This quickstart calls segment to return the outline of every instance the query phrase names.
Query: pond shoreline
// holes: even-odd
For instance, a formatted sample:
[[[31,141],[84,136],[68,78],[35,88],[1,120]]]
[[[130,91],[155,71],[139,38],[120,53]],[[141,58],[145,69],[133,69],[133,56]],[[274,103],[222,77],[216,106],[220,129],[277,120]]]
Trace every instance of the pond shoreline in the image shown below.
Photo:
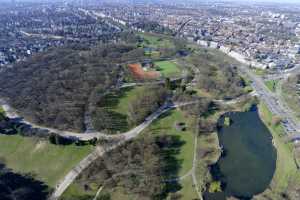
[[[242,111],[237,109],[237,110],[221,113],[219,117],[218,123],[217,123],[220,128],[218,131],[219,147],[223,147],[224,148],[224,152],[222,154],[219,158],[216,164],[217,166],[220,162],[224,162],[224,153],[226,157],[227,155],[226,149],[227,147],[222,142],[222,137],[219,132],[220,131],[225,128],[229,128],[230,130],[230,126],[243,126],[235,123],[237,119],[233,120],[233,124],[229,126],[226,126],[223,121],[227,118],[232,119],[231,116],[240,115],[244,113],[256,118],[258,125],[260,125],[262,128],[261,132],[264,132],[263,137],[266,143],[265,145],[260,142],[261,141],[256,141],[257,139],[255,138],[253,139],[254,136],[250,137],[250,140],[253,140],[251,144],[252,145],[260,145],[257,147],[259,147],[264,151],[263,153],[265,158],[263,159],[270,159],[270,161],[269,165],[262,165],[261,167],[263,171],[262,172],[261,176],[265,174],[266,174],[266,179],[268,180],[262,180],[261,184],[265,186],[263,186],[264,190],[258,193],[254,193],[253,195],[258,195],[262,193],[264,193],[264,191],[268,189],[272,181],[274,173],[272,174],[268,173],[266,169],[268,169],[271,165],[274,170],[273,172],[275,172],[274,161],[275,163],[276,162],[276,158],[277,152],[276,145],[274,140],[273,137],[270,138],[272,135],[270,131],[268,126],[265,124],[259,109],[258,105],[255,109],[252,109],[248,112],[242,112]],[[203,198],[208,200],[215,199],[226,199],[225,195],[224,197],[214,198]],[[240,196],[241,199],[249,199],[247,196],[243,197],[244,195],[232,195],[235,196]],[[233,177],[229,177],[230,181],[231,180],[236,179]],[[272,154],[270,154],[271,158],[267,158],[269,157],[267,153],[268,152]],[[253,158],[258,159],[259,156],[253,156]],[[243,190],[248,192],[247,188]],[[220,120],[223,120],[221,124],[220,125]],[[275,161],[274,160],[274,151],[275,153]],[[251,127],[247,127],[249,128],[251,133]],[[260,133],[259,135],[257,136],[262,137]],[[272,149],[267,149],[271,147],[272,145]],[[226,183],[224,184],[223,182],[223,188]],[[232,153],[229,154],[232,156]],[[259,144],[255,144],[255,142],[257,143]],[[252,198],[253,196],[249,197]],[[247,120],[250,121],[252,120]],[[234,128],[236,127],[231,127]],[[267,147],[264,146],[266,145]],[[252,154],[255,155],[257,154]],[[223,195],[218,195],[221,196]]]

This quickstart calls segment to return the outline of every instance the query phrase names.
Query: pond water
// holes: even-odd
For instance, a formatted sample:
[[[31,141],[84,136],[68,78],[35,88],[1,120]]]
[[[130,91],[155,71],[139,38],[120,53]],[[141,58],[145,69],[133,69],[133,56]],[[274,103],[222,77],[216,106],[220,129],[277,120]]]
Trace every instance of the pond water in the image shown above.
[[[219,129],[218,134],[221,147],[223,147],[223,155],[215,166],[212,166],[211,171],[215,180],[218,180],[222,182],[223,192],[215,193],[205,193],[205,200],[223,200],[230,196],[238,197],[240,199],[249,199],[254,195],[262,192],[269,186],[275,170],[276,164],[276,150],[272,143],[272,138],[271,134],[260,118],[256,109],[249,112],[242,112],[228,113],[219,119],[219,124],[223,125],[225,117],[229,117],[232,122],[230,126],[223,126]]]

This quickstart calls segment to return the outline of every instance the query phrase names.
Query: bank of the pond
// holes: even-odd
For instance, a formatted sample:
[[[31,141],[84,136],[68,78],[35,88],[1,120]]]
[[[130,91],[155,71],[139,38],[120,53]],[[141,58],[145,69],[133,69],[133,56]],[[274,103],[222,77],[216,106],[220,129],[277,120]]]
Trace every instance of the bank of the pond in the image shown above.
[[[222,182],[223,193],[205,194],[205,199],[210,200],[223,200],[230,196],[234,196],[243,199],[249,198],[266,190],[272,180],[276,166],[276,150],[272,143],[272,136],[268,129],[260,118],[257,109],[247,112],[237,112],[227,113],[221,117],[218,123],[223,125],[219,130],[218,133],[220,145],[223,149],[223,153],[217,164],[211,168],[211,172],[215,180]],[[232,123],[228,126],[224,126],[224,120],[229,118]]]
[[[286,140],[284,138],[285,133],[282,125],[273,123],[273,117],[277,117],[272,114],[264,103],[259,103],[259,114],[261,118],[266,125],[269,129],[273,137],[273,143],[277,150],[277,154],[276,169],[271,183],[269,189],[264,192],[263,196],[270,199],[295,199],[293,196],[293,192],[296,188],[292,187],[300,184],[300,174],[295,161],[293,151],[293,147],[291,143],[286,143]],[[259,197],[262,195],[257,195],[255,199],[265,199]],[[288,198],[283,198],[285,196]]]

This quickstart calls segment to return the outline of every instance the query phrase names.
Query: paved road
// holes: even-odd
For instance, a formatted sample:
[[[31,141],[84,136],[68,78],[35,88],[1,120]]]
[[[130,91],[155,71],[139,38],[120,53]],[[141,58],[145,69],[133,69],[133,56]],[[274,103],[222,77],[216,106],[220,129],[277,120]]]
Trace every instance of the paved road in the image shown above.
[[[291,75],[300,73],[300,65],[298,65],[290,69],[284,70],[283,71],[281,70],[272,74],[268,74],[263,76],[264,80],[280,80],[288,78]]]
[[[292,135],[297,133],[300,129],[299,125],[294,118],[293,113],[290,109],[290,108],[286,106],[285,102],[284,102],[275,94],[270,91],[269,90],[265,85],[263,79],[262,79],[256,75],[246,66],[241,65],[239,68],[243,74],[245,74],[250,78],[252,82],[252,86],[255,90],[258,95],[266,104],[272,113],[282,118],[283,120],[282,124],[287,134]]]
[[[154,85],[164,84],[165,82],[165,80],[159,80],[159,81],[143,82],[139,82],[127,83],[123,83],[120,87],[120,88],[124,88],[136,86]],[[171,78],[170,81],[172,82],[177,81],[183,79],[183,77],[179,77],[177,78]]]
[[[243,101],[247,99],[247,97],[253,97],[257,95],[258,94],[254,91],[252,91],[252,92],[241,96],[234,99],[228,100],[213,100],[214,103],[226,105],[232,105]]]
[[[12,119],[16,118],[20,119],[19,122],[30,126],[33,128],[49,131],[47,132],[52,133],[62,136],[62,137],[84,141],[88,141],[94,138],[101,139],[116,139],[125,137],[131,139],[129,138],[135,137],[136,131],[137,133],[140,129],[144,129],[148,124],[148,121],[154,116],[162,114],[161,112],[162,112],[161,108],[170,109],[183,106],[197,103],[197,101],[185,102],[181,103],[179,102],[172,104],[166,104],[159,109],[147,118],[145,122],[133,129],[125,133],[118,134],[114,135],[107,135],[106,133],[96,132],[88,132],[78,133],[69,131],[65,131],[47,127],[43,126],[30,122],[26,120],[22,117],[17,114],[3,99],[0,99],[0,105],[4,110],[6,114],[6,116]]]
[[[262,101],[264,101],[270,110],[273,114],[277,115],[283,119],[282,124],[285,130],[288,135],[292,135],[299,134],[300,132],[300,124],[297,124],[297,121],[294,116],[292,111],[291,110],[282,99],[275,94],[274,94],[270,91],[268,89],[265,85],[263,79],[262,79],[253,73],[249,68],[249,67],[244,64],[240,64],[238,67],[241,73],[242,74],[247,75],[252,81],[252,86]],[[300,66],[287,70],[282,73],[284,75],[273,75],[266,79],[272,78],[277,79],[287,77],[291,74],[294,73],[299,73],[300,71]],[[224,53],[233,58],[242,62],[242,61],[228,51],[221,51]]]
[[[94,198],[93,199],[93,200],[97,200],[103,188],[103,186],[101,186],[98,190]]]
[[[32,122],[27,121],[27,120],[17,114],[17,113],[5,100],[1,99],[0,100],[0,104],[5,112],[6,116],[11,119],[18,119],[19,123],[25,124],[31,126],[29,127],[47,131],[50,133],[48,134],[53,133],[59,135],[66,138],[74,139],[78,139],[83,141],[87,141],[93,139],[94,137],[99,138],[107,138],[111,137],[103,133],[96,132],[92,132],[87,134],[83,133],[79,133],[68,131],[59,130],[54,128],[51,128],[39,125]]]

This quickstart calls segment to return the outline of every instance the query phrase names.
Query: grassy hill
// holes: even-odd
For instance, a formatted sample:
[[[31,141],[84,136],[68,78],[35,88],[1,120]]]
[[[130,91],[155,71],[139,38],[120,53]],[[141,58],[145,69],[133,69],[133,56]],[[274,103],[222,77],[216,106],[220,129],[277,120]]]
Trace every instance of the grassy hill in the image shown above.
[[[170,169],[167,169],[168,173],[170,173],[170,178],[179,177],[184,175],[189,172],[192,168],[193,159],[194,143],[194,133],[195,129],[193,119],[190,117],[186,117],[181,111],[177,110],[173,110],[163,115],[157,120],[153,122],[150,126],[145,132],[155,137],[162,136],[169,136],[176,137],[181,144],[177,146],[172,147],[167,151],[176,151],[179,153],[175,155],[177,162],[169,164]],[[182,122],[182,127],[176,124],[181,124]],[[178,168],[172,170],[173,167]]]
[[[0,133],[0,158],[1,162],[5,164],[9,168],[18,173],[23,174],[32,174],[36,179],[46,183],[48,186],[52,187],[56,184],[58,180],[62,178],[81,160],[92,150],[92,146],[82,146],[78,147],[74,145],[62,146],[52,145],[47,140],[38,140],[40,139],[19,136],[17,135],[13,136],[1,135]]]
[[[157,61],[159,62],[155,62],[154,64],[156,68],[156,70],[158,70],[164,77],[168,77],[177,76],[181,75],[181,71],[178,66],[174,62],[170,61]]]
[[[147,117],[160,106],[165,102],[167,92],[164,87],[158,85],[156,86],[141,86],[135,87],[125,88],[118,90],[113,91],[106,95],[100,98],[96,102],[95,108],[92,114],[92,118],[95,129],[101,131],[111,134],[119,132],[125,132],[141,123]]]

